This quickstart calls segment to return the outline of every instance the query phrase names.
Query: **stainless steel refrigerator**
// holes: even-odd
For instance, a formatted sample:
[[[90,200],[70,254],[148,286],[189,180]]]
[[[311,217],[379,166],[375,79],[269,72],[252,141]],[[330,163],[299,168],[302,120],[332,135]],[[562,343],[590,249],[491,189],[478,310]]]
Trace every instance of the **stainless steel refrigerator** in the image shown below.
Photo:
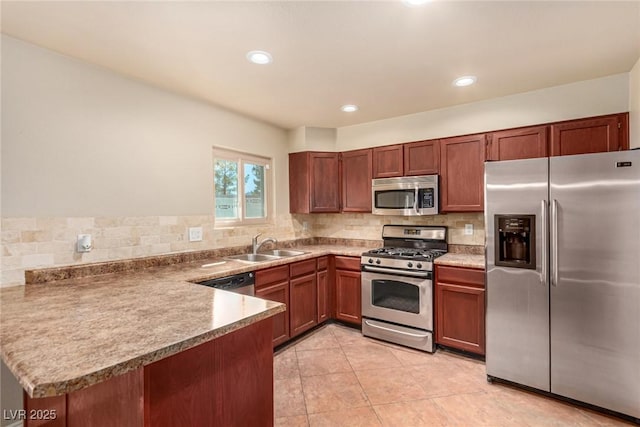
[[[486,296],[486,365],[488,377],[503,379],[608,409],[640,419],[640,150],[485,163]]]

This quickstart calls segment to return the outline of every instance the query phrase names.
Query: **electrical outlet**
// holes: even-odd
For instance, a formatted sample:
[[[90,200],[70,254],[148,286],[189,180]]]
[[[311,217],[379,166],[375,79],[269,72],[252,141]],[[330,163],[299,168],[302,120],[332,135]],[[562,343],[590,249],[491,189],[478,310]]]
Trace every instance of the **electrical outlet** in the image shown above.
[[[465,224],[464,233],[464,235],[473,235],[473,224]]]
[[[203,231],[202,227],[190,227],[189,230],[189,241],[192,242],[202,241],[203,239]]]
[[[302,226],[303,231],[308,231],[309,229],[309,225],[307,221],[303,221]]]
[[[90,234],[80,234],[78,235],[77,236],[77,241],[76,250],[79,254],[80,253],[90,252],[93,248],[92,237]]]

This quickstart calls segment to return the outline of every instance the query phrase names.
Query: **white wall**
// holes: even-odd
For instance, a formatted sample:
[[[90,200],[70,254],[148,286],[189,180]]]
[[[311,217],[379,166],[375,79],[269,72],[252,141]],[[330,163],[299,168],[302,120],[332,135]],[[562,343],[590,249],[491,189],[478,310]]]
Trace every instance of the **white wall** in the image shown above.
[[[543,123],[627,111],[629,107],[629,73],[623,73],[602,78],[553,87],[535,91],[398,117],[356,125],[338,128],[336,146],[338,151],[420,140],[453,136]]]
[[[629,74],[629,108],[630,148],[640,148],[640,57]]]
[[[289,152],[314,151],[336,151],[336,128],[323,128],[302,126],[289,131]]]
[[[212,144],[274,158],[276,213],[288,213],[287,134],[285,130],[194,100],[173,94],[122,76],[3,35],[2,48],[2,216],[71,216],[204,215],[213,211],[212,176]]]

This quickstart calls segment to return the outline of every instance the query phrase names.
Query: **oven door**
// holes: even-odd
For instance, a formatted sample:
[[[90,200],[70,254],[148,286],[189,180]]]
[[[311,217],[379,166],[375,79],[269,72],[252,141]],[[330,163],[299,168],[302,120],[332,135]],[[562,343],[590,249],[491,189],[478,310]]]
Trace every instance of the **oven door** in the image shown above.
[[[393,273],[383,273],[362,271],[362,316],[431,331],[433,327],[432,292],[432,280],[428,278],[408,277]]]

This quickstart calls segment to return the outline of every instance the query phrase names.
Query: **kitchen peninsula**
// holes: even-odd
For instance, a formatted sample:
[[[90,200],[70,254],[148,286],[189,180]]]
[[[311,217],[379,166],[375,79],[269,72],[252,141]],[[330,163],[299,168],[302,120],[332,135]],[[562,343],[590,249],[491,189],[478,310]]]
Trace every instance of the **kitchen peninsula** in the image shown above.
[[[27,271],[27,286],[0,289],[1,313],[0,341],[3,360],[25,390],[25,414],[13,414],[16,419],[32,414],[41,419],[29,420],[26,426],[123,425],[239,425],[268,425],[273,419],[273,317],[285,311],[284,304],[214,289],[196,284],[200,281],[332,255],[357,256],[364,250],[363,246],[303,245],[304,255],[257,263],[246,263],[222,258],[247,248],[241,247]]]
[[[273,393],[272,316],[286,309],[283,304],[213,289],[177,279],[180,268],[168,266],[164,275],[153,269],[78,278],[2,289],[1,339],[3,359],[25,390],[25,412],[12,414],[16,420],[32,416],[25,425],[69,426],[76,425],[229,425],[240,419],[247,422],[273,419]]]

